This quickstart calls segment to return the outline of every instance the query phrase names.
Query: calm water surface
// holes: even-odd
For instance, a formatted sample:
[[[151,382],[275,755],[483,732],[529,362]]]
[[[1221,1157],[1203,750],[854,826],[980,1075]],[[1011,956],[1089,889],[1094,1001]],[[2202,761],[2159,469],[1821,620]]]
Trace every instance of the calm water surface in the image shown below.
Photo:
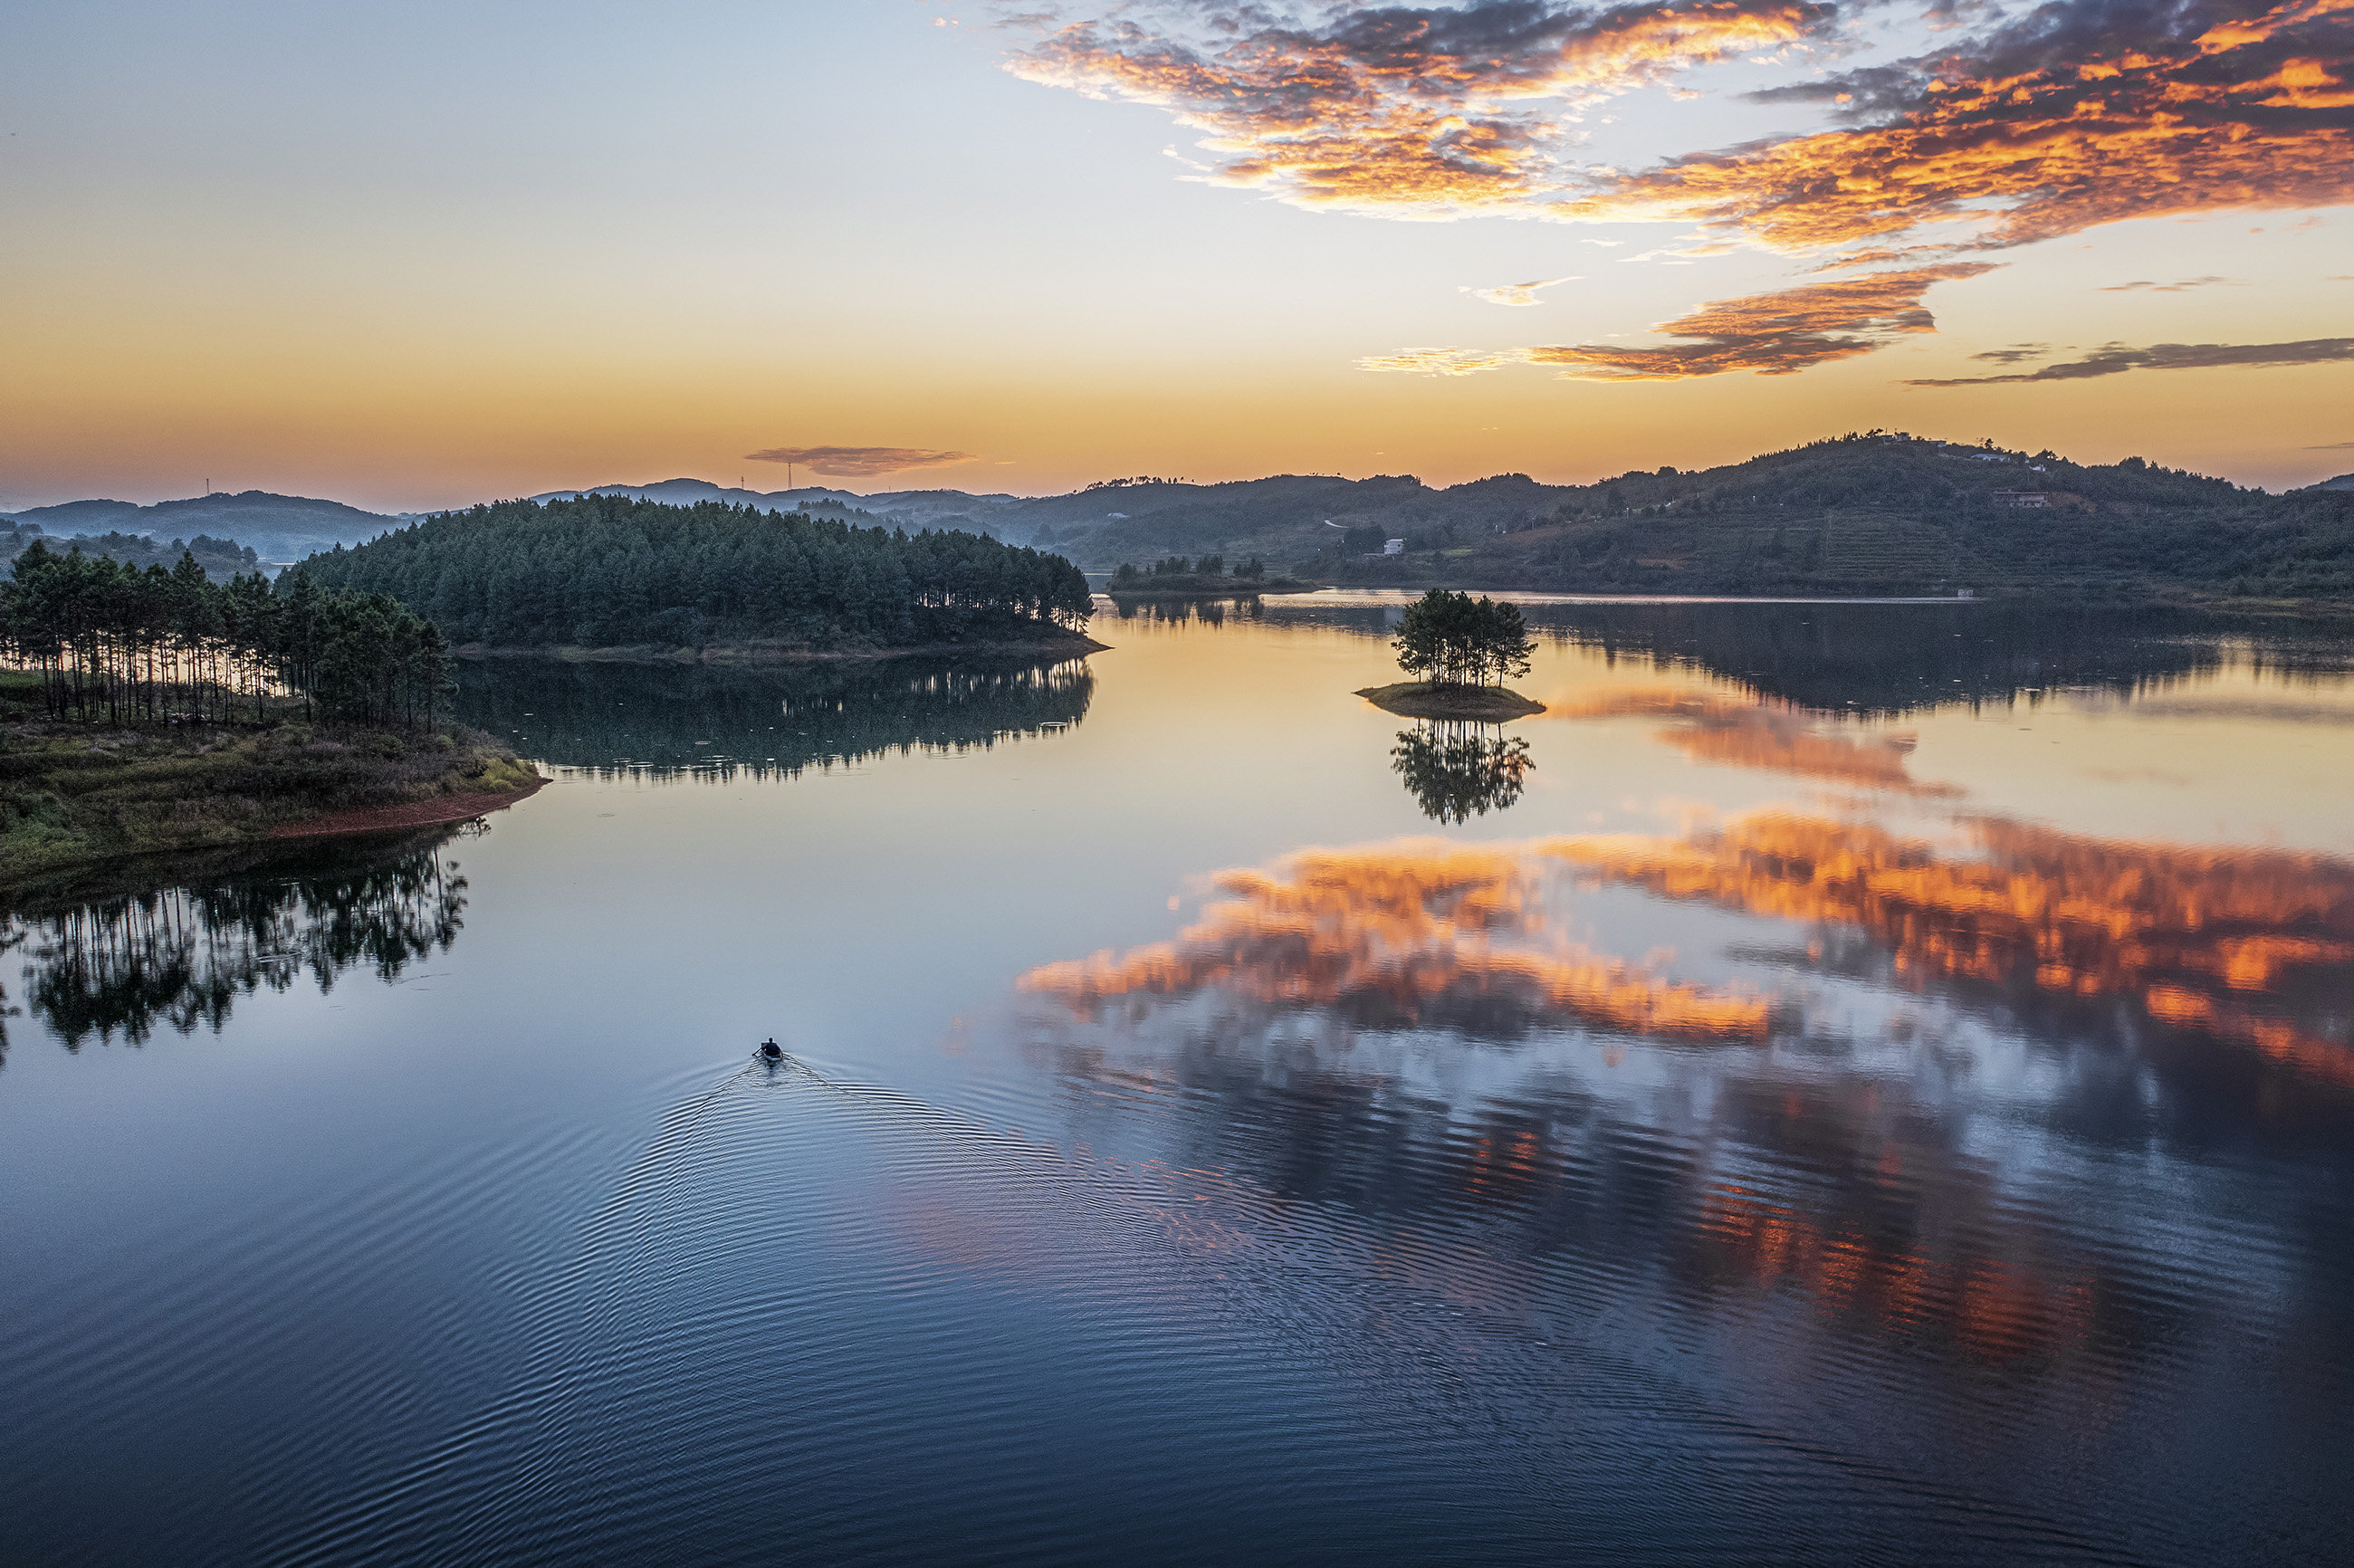
[[[1457,1562],[2338,1563],[2354,1557],[2354,647],[2322,633],[2138,618],[2030,619],[1995,607],[1541,606],[1540,716],[1500,730],[1399,722],[1349,694],[1391,678],[1384,603],[1342,595],[1225,614],[1101,617],[1087,662],[769,673],[501,665],[469,671],[463,704],[558,779],[485,826],[174,866],[133,897],[64,886],[26,894],[8,926],[0,1127],[0,1559],[11,1563]]]

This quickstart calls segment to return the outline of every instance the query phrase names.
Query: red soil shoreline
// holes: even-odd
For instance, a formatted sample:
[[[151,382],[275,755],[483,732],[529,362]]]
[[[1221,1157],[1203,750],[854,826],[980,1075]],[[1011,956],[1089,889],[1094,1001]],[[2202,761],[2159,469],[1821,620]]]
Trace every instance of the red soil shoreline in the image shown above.
[[[526,788],[514,790],[452,795],[377,808],[338,812],[274,828],[266,837],[276,840],[340,835],[424,826],[469,820],[512,805],[530,796],[549,781],[544,777]]]

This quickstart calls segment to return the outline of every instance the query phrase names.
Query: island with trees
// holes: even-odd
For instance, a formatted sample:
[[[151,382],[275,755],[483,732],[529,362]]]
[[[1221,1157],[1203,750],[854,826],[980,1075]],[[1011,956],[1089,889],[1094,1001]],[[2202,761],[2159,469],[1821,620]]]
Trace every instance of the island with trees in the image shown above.
[[[1516,605],[1483,597],[1476,600],[1463,593],[1433,588],[1406,610],[1393,645],[1402,671],[1417,679],[1355,693],[1386,712],[1416,719],[1501,721],[1542,713],[1544,707],[1503,686],[1503,681],[1528,674],[1535,644]]]
[[[606,656],[724,659],[862,657],[975,649],[1071,653],[1099,648],[1083,634],[1094,604],[1084,574],[1064,558],[968,532],[885,528],[716,502],[675,506],[621,495],[586,494],[543,503],[514,500],[434,516],[356,547],[311,556],[293,571],[322,588],[387,596],[439,627],[459,652],[597,652]]]
[[[539,785],[538,773],[501,744],[451,724],[448,642],[434,626],[384,595],[328,588],[293,573],[273,585],[257,571],[215,584],[190,553],[174,569],[133,567],[103,556],[54,552],[37,538],[16,556],[0,593],[0,884],[13,885],[79,863],[296,835],[465,820],[520,798]]]
[[[1116,599],[1133,598],[1244,598],[1260,594],[1312,591],[1314,583],[1280,575],[1270,577],[1263,562],[1255,556],[1229,567],[1221,555],[1211,553],[1191,560],[1182,556],[1172,556],[1140,567],[1132,563],[1122,563],[1114,570],[1105,591]]]

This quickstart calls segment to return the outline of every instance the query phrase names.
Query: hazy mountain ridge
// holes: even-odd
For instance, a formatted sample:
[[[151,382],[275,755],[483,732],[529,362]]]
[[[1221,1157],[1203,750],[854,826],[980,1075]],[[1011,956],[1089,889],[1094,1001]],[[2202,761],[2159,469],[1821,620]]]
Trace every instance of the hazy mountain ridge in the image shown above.
[[[1702,471],[1637,470],[1586,484],[1550,485],[1513,472],[1435,488],[1410,475],[1280,475],[1214,483],[1120,480],[1042,498],[929,488],[863,494],[821,486],[764,492],[688,478],[544,492],[529,501],[611,494],[678,504],[709,502],[810,514],[857,525],[961,530],[1055,552],[1093,571],[1180,554],[1264,558],[1273,568],[1331,582],[1451,585],[1605,592],[1917,593],[2068,588],[2101,592],[2190,592],[2354,599],[2354,474],[2279,495],[2133,459],[2108,465],[1877,431],[1827,440]],[[328,502],[249,492],[142,506],[110,501],[75,502],[17,514],[37,524],[145,532],[201,523],[281,562],[370,538],[412,521]],[[1382,556],[1389,539],[1405,541],[1403,556]]]
[[[340,545],[355,545],[406,524],[408,517],[377,514],[330,500],[250,491],[166,501],[145,505],[97,498],[27,509],[13,514],[14,523],[37,524],[37,531],[48,535],[73,534],[95,539],[92,530],[105,530],[105,536],[146,535],[157,542],[202,535],[241,550],[249,548],[264,566],[290,562]]]

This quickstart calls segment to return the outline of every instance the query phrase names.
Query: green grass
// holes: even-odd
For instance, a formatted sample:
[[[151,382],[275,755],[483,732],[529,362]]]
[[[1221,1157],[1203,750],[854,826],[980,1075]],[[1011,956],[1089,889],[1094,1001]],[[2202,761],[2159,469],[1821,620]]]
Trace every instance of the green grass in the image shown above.
[[[39,715],[37,680],[0,672],[0,885],[79,863],[147,853],[230,845],[261,838],[281,826],[334,812],[408,803],[449,795],[504,792],[525,787],[536,775],[487,735],[385,732],[359,726],[302,723],[298,712],[268,724],[112,726],[52,721]]]
[[[1405,717],[1500,722],[1543,713],[1544,706],[1506,688],[1427,682],[1410,682],[1361,690],[1355,694],[1385,711]]]

